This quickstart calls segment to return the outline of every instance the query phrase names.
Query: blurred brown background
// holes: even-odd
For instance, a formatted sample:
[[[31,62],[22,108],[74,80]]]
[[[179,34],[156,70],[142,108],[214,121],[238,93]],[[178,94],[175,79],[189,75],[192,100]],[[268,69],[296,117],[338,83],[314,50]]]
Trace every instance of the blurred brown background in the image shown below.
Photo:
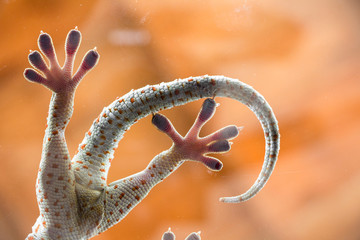
[[[92,122],[104,107],[117,97],[142,86],[185,77],[207,74],[219,74],[237,78],[251,85],[264,95],[276,113],[281,131],[281,152],[276,168],[266,187],[253,199],[241,204],[229,205],[218,202],[219,197],[243,193],[253,184],[261,168],[264,151],[264,137],[259,123],[250,110],[235,101],[218,99],[221,104],[214,118],[203,130],[204,135],[229,124],[244,125],[244,129],[234,143],[230,152],[220,157],[225,166],[220,173],[211,173],[200,164],[187,163],[157,187],[122,222],[94,239],[160,239],[162,233],[170,227],[182,240],[189,232],[201,230],[203,240],[237,239],[360,239],[360,8],[359,0],[305,0],[301,1],[261,0],[155,0],[59,1],[1,0],[0,5],[0,189],[0,239],[25,239],[38,215],[35,193],[35,182],[40,158],[50,93],[46,88],[25,81],[22,75],[24,68],[29,67],[27,56],[30,49],[37,49],[37,38],[41,29],[52,36],[60,62],[64,60],[63,45],[67,32],[77,25],[83,36],[83,41],[78,54],[77,65],[87,50],[96,46],[101,56],[99,64],[83,81],[77,91],[74,114],[67,131],[67,139],[71,154],[75,151]],[[109,180],[113,181],[142,170],[154,156],[170,146],[170,140],[154,128],[147,117],[132,127],[120,144],[111,168]],[[164,112],[183,135],[190,127],[201,105],[201,101]]]

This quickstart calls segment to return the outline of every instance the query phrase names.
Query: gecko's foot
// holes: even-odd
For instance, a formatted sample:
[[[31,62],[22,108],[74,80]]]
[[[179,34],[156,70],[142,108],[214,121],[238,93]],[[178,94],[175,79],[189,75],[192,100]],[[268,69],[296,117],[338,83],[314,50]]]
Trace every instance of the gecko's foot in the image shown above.
[[[163,234],[162,239],[163,240],[175,240],[175,234],[171,231],[170,227],[169,230]],[[202,232],[198,231],[200,232],[194,232],[189,235],[184,239],[186,240],[201,240],[200,233]]]
[[[49,66],[45,63],[44,59],[38,51],[31,51],[28,57],[30,63],[36,70],[29,68],[25,69],[24,76],[28,81],[40,83],[51,90],[58,93],[60,92],[74,90],[78,84],[88,71],[89,71],[95,66],[99,59],[99,55],[95,49],[89,50],[83,59],[81,64],[76,73],[72,77],[73,65],[75,56],[81,41],[81,34],[77,29],[73,29],[68,34],[66,41],[65,48],[66,58],[63,68],[59,65],[50,35],[46,33],[41,33],[38,40],[38,45],[41,51],[49,61]]]
[[[206,122],[214,115],[216,104],[213,99],[208,98],[204,102],[197,118],[185,137],[182,137],[176,130],[168,119],[164,116],[160,114],[156,114],[153,116],[152,123],[161,131],[167,134],[171,138],[174,143],[174,147],[183,155],[184,159],[198,161],[206,165],[209,169],[217,171],[221,170],[222,166],[222,162],[214,157],[206,156],[209,153],[220,153],[229,152],[231,143],[228,141],[237,136],[241,128],[233,125],[229,126],[217,131],[210,135],[203,138],[199,138],[199,132]]]

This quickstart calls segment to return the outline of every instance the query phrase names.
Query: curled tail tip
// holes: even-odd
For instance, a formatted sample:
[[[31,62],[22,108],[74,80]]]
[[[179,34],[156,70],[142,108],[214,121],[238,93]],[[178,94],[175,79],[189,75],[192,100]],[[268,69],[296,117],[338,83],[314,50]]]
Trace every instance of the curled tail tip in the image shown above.
[[[231,197],[222,197],[218,200],[221,202],[228,203],[238,203],[243,202],[248,200],[253,197],[252,196],[248,197],[245,197],[242,195]]]

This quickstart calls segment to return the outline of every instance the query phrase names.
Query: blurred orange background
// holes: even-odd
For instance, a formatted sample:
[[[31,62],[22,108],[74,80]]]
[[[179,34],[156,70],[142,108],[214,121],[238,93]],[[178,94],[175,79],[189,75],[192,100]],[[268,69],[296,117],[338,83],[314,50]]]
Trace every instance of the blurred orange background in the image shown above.
[[[218,74],[236,78],[254,87],[268,100],[278,118],[281,134],[281,151],[275,170],[266,186],[254,199],[240,204],[226,204],[218,202],[219,197],[243,193],[252,185],[261,169],[265,143],[261,126],[252,112],[238,102],[217,98],[221,104],[214,117],[203,129],[202,134],[206,135],[228,124],[245,126],[228,153],[219,157],[225,165],[220,173],[212,173],[198,163],[187,163],[151,191],[147,198],[134,209],[123,221],[94,239],[159,239],[170,226],[180,240],[191,232],[201,230],[203,240],[237,239],[360,239],[360,2],[356,0],[305,0],[301,1],[261,0],[157,0],[59,1],[1,0],[0,5],[0,115],[0,239],[25,239],[38,215],[35,191],[35,183],[40,157],[49,101],[51,93],[43,87],[25,81],[22,75],[25,68],[30,66],[27,60],[28,51],[38,49],[36,41],[41,29],[52,36],[61,63],[64,58],[63,45],[68,31],[77,25],[84,38],[76,62],[77,66],[86,51],[96,46],[101,56],[99,64],[80,84],[75,101],[75,111],[67,130],[67,141],[71,154],[75,152],[85,133],[101,110],[115,99],[133,89],[174,79],[207,74]],[[135,124],[120,143],[109,174],[110,182],[142,170],[154,156],[170,146],[170,140],[154,128],[148,117]],[[180,133],[184,134],[193,123],[202,101],[162,112],[172,120]]]

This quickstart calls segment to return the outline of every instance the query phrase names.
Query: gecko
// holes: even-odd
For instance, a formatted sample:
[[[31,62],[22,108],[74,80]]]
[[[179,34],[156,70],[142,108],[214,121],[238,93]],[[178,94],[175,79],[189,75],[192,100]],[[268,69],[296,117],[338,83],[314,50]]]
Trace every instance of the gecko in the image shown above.
[[[137,90],[133,90],[114,101],[102,111],[92,124],[78,148],[77,152],[71,160],[65,138],[65,131],[73,112],[75,90],[85,75],[96,66],[100,56],[95,47],[86,53],[77,71],[73,74],[74,59],[82,38],[80,31],[76,27],[68,33],[65,44],[65,63],[60,67],[52,40],[49,34],[42,32],[37,40],[40,51],[30,51],[28,59],[33,68],[25,68],[24,77],[31,82],[43,85],[52,92],[43,144],[43,148],[36,183],[36,196],[40,214],[32,228],[32,232],[27,236],[26,240],[69,239],[88,239],[103,232],[119,222],[138,204],[144,199],[152,188],[171,174],[186,161],[200,162],[212,171],[220,171],[223,165],[220,160],[206,154],[229,152],[231,144],[230,140],[238,135],[240,128],[234,125],[227,126],[205,137],[199,137],[199,132],[204,125],[214,114],[216,107],[215,97],[227,97],[240,101],[255,113],[263,128],[265,140],[265,155],[261,172],[253,185],[245,193],[236,196],[219,198],[221,202],[236,203],[245,201],[256,195],[266,184],[275,166],[280,148],[280,138],[278,124],[272,109],[262,95],[248,85],[238,80],[223,76],[201,76],[175,80],[171,82],[145,86]],[[135,174],[108,184],[107,177],[109,169],[119,142],[130,126],[149,114],[153,114],[152,121],[156,128],[168,136],[173,142],[171,147],[154,157],[145,169]],[[185,136],[180,135],[168,118],[158,113],[159,111],[200,99],[205,98],[203,104],[193,125]],[[175,235],[170,230],[163,235],[162,240],[175,239]],[[186,240],[200,239],[199,233],[191,233]]]

